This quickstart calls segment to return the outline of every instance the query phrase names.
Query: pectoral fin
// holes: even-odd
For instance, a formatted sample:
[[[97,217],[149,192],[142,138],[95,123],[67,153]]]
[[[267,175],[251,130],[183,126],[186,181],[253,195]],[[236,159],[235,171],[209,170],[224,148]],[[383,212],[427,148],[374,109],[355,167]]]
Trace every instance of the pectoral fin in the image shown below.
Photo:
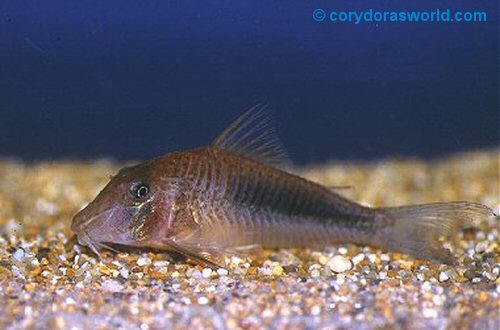
[[[176,252],[189,258],[196,262],[198,262],[211,268],[225,268],[225,258],[226,254],[225,251],[219,251],[213,248],[205,248],[202,246],[196,246],[192,244],[184,244],[181,242],[176,242],[173,240],[165,240],[154,245],[154,247],[158,249]]]

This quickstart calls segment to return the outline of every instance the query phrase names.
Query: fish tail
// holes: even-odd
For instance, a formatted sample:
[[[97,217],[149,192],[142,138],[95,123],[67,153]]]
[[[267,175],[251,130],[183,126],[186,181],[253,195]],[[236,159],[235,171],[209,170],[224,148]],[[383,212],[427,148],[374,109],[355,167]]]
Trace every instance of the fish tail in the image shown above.
[[[378,219],[380,226],[380,230],[374,237],[374,245],[391,250],[406,253],[415,257],[448,264],[456,264],[457,258],[447,249],[443,247],[439,238],[452,236],[462,229],[476,226],[489,217],[496,216],[491,209],[479,203],[459,201],[461,202],[437,203],[392,207],[377,208]]]

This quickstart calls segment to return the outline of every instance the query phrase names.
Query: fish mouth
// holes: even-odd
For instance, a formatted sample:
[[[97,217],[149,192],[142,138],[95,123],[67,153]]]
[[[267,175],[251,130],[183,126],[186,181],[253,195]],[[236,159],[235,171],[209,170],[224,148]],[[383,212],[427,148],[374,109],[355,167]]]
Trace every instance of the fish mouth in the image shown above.
[[[85,246],[89,248],[100,258],[102,258],[102,257],[99,251],[102,249],[108,249],[118,253],[119,251],[112,247],[108,244],[94,240],[87,230],[85,229],[87,228],[82,228],[82,233],[78,234],[77,235],[78,244]]]
[[[113,215],[116,208],[114,207],[109,207],[91,217],[80,222],[78,218],[85,215],[81,213],[83,210],[74,217],[71,227],[71,230],[76,234],[78,242],[80,245],[89,247],[93,252],[99,256],[98,248],[103,247],[103,244],[93,238],[88,229],[89,226],[94,220],[104,216],[106,219],[93,231],[98,230],[105,226],[108,221]]]

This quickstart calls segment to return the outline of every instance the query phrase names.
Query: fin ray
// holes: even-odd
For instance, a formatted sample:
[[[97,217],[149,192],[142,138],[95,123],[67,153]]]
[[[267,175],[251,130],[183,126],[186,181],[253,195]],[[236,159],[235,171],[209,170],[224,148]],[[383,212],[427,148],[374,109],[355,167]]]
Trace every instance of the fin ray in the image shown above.
[[[172,250],[185,256],[195,261],[197,261],[208,266],[212,268],[225,268],[224,263],[224,254],[221,253],[214,250],[206,251],[202,249],[197,249],[192,246],[184,246],[172,240],[165,240],[160,242]]]
[[[481,204],[472,202],[449,202],[447,203],[435,203],[394,207],[379,208],[381,218],[379,220],[392,224],[383,229],[383,234],[377,237],[374,245],[400,252],[407,253],[415,257],[450,264],[456,264],[457,258],[450,251],[443,247],[438,238],[443,237],[450,237],[462,229],[476,226],[490,216],[495,216],[491,209]]]
[[[256,105],[244,113],[224,130],[212,144],[211,147],[218,150],[224,150],[245,156],[272,166],[287,167],[291,164],[287,153],[283,145],[275,133],[272,123],[270,112],[267,106]]]

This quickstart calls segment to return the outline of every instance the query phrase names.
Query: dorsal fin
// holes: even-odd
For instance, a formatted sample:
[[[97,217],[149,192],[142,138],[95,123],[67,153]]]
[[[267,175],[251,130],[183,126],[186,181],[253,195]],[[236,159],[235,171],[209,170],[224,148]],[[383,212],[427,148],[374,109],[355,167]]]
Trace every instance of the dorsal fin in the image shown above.
[[[283,145],[275,133],[272,123],[272,119],[270,111],[267,106],[256,105],[244,113],[223,131],[211,145],[212,148],[232,152],[272,166],[287,167],[291,164],[286,151]]]
[[[344,185],[346,186],[328,186],[327,188],[332,192],[340,195],[347,198],[352,198],[354,197],[353,192],[354,194],[354,187],[349,185]]]
[[[340,192],[348,190],[352,190],[354,189],[353,186],[348,185],[345,185],[341,186],[327,186],[327,188],[333,192]]]

